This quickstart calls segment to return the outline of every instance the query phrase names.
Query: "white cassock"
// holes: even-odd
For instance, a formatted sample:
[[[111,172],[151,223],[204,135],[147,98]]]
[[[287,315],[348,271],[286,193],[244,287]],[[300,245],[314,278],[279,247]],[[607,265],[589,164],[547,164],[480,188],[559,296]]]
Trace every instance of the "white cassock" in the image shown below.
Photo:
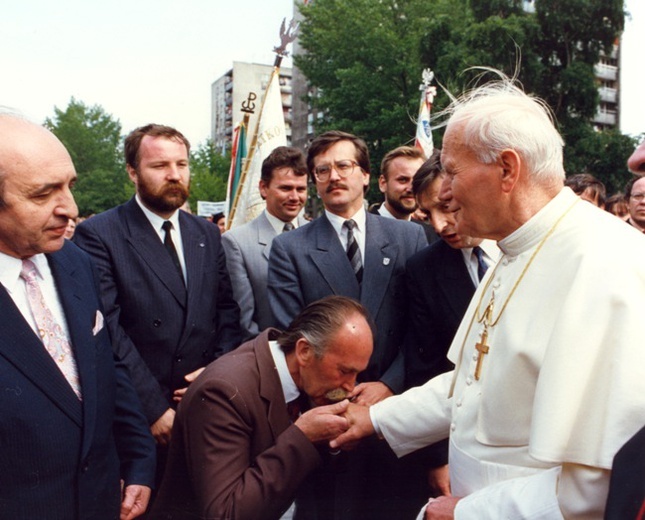
[[[613,455],[645,422],[645,236],[615,217],[579,199],[566,187],[532,219],[498,244],[503,253],[496,269],[490,269],[475,294],[447,355],[456,365],[455,371],[438,377],[417,388],[373,406],[369,412],[376,426],[399,457],[449,436],[452,495],[466,497],[457,504],[455,519],[517,519],[602,518]],[[479,355],[475,348],[484,327],[479,321],[494,292],[495,297],[488,337],[489,352],[483,357],[479,381],[474,376]]]

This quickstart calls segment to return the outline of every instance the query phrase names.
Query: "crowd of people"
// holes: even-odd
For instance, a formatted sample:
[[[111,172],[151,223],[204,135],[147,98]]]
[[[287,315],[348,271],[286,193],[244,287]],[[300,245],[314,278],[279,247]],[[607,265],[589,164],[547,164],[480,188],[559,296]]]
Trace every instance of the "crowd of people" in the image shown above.
[[[338,130],[317,135],[304,152],[292,147],[277,147],[263,162],[259,190],[267,208],[253,221],[222,233],[213,223],[182,210],[190,186],[189,141],[175,128],[150,123],[134,130],[124,139],[125,166],[137,193],[129,202],[79,223],[71,189],[77,177],[69,153],[53,134],[12,111],[0,111],[0,329],[0,373],[4,391],[0,404],[0,518],[23,519],[334,519],[644,519],[645,507],[645,366],[640,360],[639,316],[645,293],[645,143],[627,161],[633,177],[623,198],[607,199],[604,186],[587,173],[564,178],[562,142],[546,106],[503,79],[476,89],[453,102],[441,149],[427,157],[415,147],[401,146],[384,155],[377,180],[385,202],[368,210],[365,195],[372,172],[367,145],[361,138]],[[302,217],[309,183],[314,185],[325,211],[311,222]]]

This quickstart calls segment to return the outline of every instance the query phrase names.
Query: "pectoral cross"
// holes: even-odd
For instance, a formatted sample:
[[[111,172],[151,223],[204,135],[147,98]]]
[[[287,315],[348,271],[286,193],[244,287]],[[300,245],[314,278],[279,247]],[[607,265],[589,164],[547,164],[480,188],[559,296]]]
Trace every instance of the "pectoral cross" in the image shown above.
[[[474,376],[476,380],[480,380],[482,366],[485,355],[489,352],[490,348],[487,344],[488,334],[488,329],[493,311],[494,297],[494,292],[491,299],[491,300],[484,313],[482,320],[484,327],[484,329],[482,333],[480,342],[476,343],[475,347],[479,354],[476,365]]]
[[[483,333],[482,331],[481,342],[477,343],[475,348],[479,353],[476,365],[475,372],[474,376],[476,380],[480,379],[482,365],[483,363],[484,355],[488,353],[490,349],[486,343],[488,335],[487,325],[486,324]]]

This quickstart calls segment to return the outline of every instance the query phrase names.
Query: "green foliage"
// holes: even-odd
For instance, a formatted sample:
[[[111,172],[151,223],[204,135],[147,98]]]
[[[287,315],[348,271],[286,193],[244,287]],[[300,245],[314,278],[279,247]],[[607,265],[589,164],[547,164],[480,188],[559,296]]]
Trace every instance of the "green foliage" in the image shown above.
[[[623,190],[624,186],[631,177],[626,166],[626,161],[640,141],[639,138],[624,135],[616,130],[611,130],[599,132],[586,128],[572,147],[565,147],[565,169],[569,174],[582,173],[590,173],[604,183],[609,195]]]
[[[121,127],[120,122],[107,113],[98,105],[88,107],[82,102],[71,98],[68,106],[64,111],[54,107],[54,118],[47,118],[44,124],[58,137],[68,150],[75,166],[78,178],[74,192],[80,215],[87,215],[104,211],[127,200],[133,192],[121,160]]]
[[[207,140],[195,149],[191,151],[190,163],[191,177],[191,184],[189,202],[195,212],[198,200],[207,201],[223,201],[226,197],[226,192],[227,182],[231,159],[229,151],[226,155],[222,155],[215,147],[211,140]]]
[[[599,101],[594,69],[602,50],[609,54],[614,41],[624,26],[624,0],[535,0],[535,13],[524,12],[522,0],[317,0],[301,8],[304,19],[300,31],[300,43],[307,53],[294,58],[297,65],[303,72],[316,93],[310,101],[323,116],[315,128],[318,133],[331,128],[344,130],[363,137],[371,150],[373,171],[385,152],[397,146],[411,143],[414,137],[422,69],[432,68],[438,83],[455,95],[471,87],[479,72],[466,70],[472,67],[492,67],[517,78],[526,91],[545,99],[553,110],[567,145],[567,167],[577,172],[584,170],[610,180],[612,171],[621,171],[628,156],[608,153],[591,163],[586,147],[600,148],[608,143],[622,147],[628,141],[618,133],[594,135],[591,121],[596,112]],[[435,113],[450,104],[450,97],[440,88],[434,104]],[[441,144],[441,129],[434,129],[435,145]],[[378,190],[371,189],[370,198],[378,198]]]

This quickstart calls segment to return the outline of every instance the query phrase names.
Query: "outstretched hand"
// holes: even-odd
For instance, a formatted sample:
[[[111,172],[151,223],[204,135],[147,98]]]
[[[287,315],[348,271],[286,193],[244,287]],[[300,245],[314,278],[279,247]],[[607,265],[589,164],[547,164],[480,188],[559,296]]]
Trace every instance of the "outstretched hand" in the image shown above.
[[[345,413],[345,417],[348,422],[348,429],[342,433],[330,442],[331,449],[346,449],[355,445],[357,441],[374,433],[374,428],[371,421],[368,407],[350,403]]]

